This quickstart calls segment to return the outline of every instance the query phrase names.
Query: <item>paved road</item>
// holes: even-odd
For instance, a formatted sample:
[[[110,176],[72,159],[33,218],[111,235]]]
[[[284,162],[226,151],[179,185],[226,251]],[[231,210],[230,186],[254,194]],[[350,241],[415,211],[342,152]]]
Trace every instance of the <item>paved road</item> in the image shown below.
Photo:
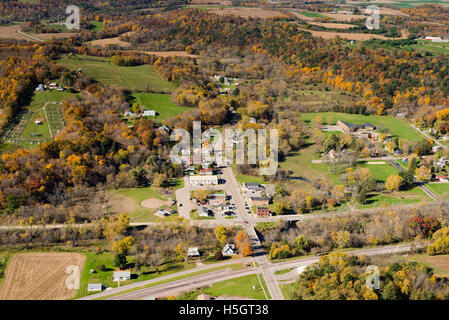
[[[278,270],[301,267],[315,263],[321,258],[318,255],[311,257],[303,258],[272,264],[267,261],[265,268],[252,268],[236,271],[232,271],[230,268],[167,283],[149,288],[145,288],[131,292],[120,294],[110,298],[112,300],[124,300],[145,299],[151,297],[155,298],[160,297],[166,297],[171,295],[175,295],[201,287],[210,285],[216,282],[223,281],[252,274],[264,273],[264,269],[271,275]],[[345,251],[349,254],[369,256],[396,253],[404,253],[409,251],[414,248],[425,247],[422,243],[415,244],[411,243],[405,244]],[[162,277],[117,288],[112,289],[108,291],[82,298],[82,300],[88,300],[100,297],[104,297],[108,295],[132,288],[137,288],[147,284],[179,276],[182,273],[178,273],[168,276]],[[267,285],[272,280],[273,286],[278,287],[277,280],[289,281],[297,278],[298,273],[291,272],[289,277],[283,276],[278,276],[267,279],[265,278]],[[284,299],[281,292],[279,297],[276,295],[272,295],[272,299]],[[189,274],[196,271],[203,266],[189,270]],[[216,267],[218,264],[208,266],[208,268]],[[227,263],[234,263],[238,260],[235,260]],[[250,261],[248,257],[246,261]],[[181,272],[185,274],[188,272]]]
[[[98,298],[100,298],[127,290],[140,287],[157,282],[170,279],[204,270],[212,269],[223,266],[240,263],[247,263],[251,262],[251,258],[247,257],[249,258],[233,259],[222,262],[217,263],[198,266],[194,268],[164,276],[159,277],[149,280],[137,282],[119,287],[114,288],[95,294],[80,298],[80,300],[92,300]],[[195,279],[192,277],[188,279]]]
[[[268,260],[255,230],[255,225],[253,215],[248,214],[245,208],[245,201],[237,181],[230,167],[226,167],[223,171],[226,181],[230,184],[232,196],[233,199],[236,204],[238,211],[238,217],[249,223],[244,223],[244,228],[250,239],[253,243],[254,251],[254,260],[258,265],[266,282],[268,290],[273,300],[284,300],[283,296],[278,284],[274,278],[274,274],[270,269]]]
[[[412,124],[411,125],[412,127],[419,132],[428,139],[431,140],[435,141],[435,143],[444,148],[448,148],[447,146],[438,141],[433,137],[428,134],[419,128]]]

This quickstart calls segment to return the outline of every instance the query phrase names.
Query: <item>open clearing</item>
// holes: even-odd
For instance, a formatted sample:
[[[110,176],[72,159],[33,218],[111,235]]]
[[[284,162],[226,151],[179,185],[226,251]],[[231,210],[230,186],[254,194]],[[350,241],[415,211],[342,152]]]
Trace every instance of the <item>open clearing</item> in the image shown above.
[[[258,8],[246,8],[240,7],[238,8],[213,8],[208,11],[220,15],[226,15],[230,14],[239,16],[245,18],[264,18],[283,17],[287,17],[281,13],[275,11]]]
[[[349,33],[339,32],[315,31],[299,28],[297,29],[304,31],[309,32],[315,37],[320,37],[324,39],[334,39],[338,37],[349,40],[364,41],[373,39],[390,40],[406,39],[408,36],[406,31],[401,31],[401,37],[399,38],[386,37],[381,35],[376,34],[364,33]]]
[[[350,21],[354,19],[355,20],[366,19],[366,16],[364,15],[347,14],[331,13],[323,13],[325,12],[321,13],[321,14],[329,18],[333,19],[337,21]]]
[[[357,27],[357,25],[341,23],[330,23],[312,22],[307,22],[311,25],[313,25],[327,28],[332,29],[349,29],[355,27]]]
[[[86,259],[85,255],[73,253],[25,253],[13,255],[7,266],[5,278],[0,289],[0,300],[63,300],[72,298],[77,292],[77,288],[68,289],[66,285],[66,279],[75,273],[71,272],[66,273],[67,267],[72,266],[79,268],[79,276],[82,273]],[[79,282],[75,285],[79,286]]]
[[[192,108],[183,106],[179,106],[175,104],[171,101],[171,96],[168,94],[139,93],[131,95],[135,99],[129,102],[133,103],[134,101],[140,105],[144,105],[146,110],[156,110],[156,116],[151,118],[161,119],[165,119],[169,117],[180,115],[187,111],[192,110]]]
[[[442,277],[449,277],[449,255],[439,255],[435,256],[423,255],[413,255],[405,258],[407,258],[407,260],[415,260],[419,262],[421,262],[433,268],[434,270],[435,275]]]
[[[331,124],[333,125],[339,120],[350,122],[354,124],[362,124],[368,122],[376,126],[377,130],[382,129],[388,129],[391,135],[411,141],[418,141],[426,138],[414,129],[406,122],[402,120],[391,117],[385,116],[371,115],[367,116],[356,114],[351,114],[332,112],[318,112],[316,113],[301,113],[301,117],[303,121],[309,122],[317,116],[320,115],[324,122],[329,116],[331,119]]]
[[[54,38],[57,39],[66,38],[75,35],[75,33],[45,33],[35,34],[19,33],[20,29],[20,25],[11,25],[9,26],[0,26],[0,38],[5,39],[12,39],[32,41],[47,40]]]
[[[181,57],[198,58],[199,56],[200,55],[190,54],[185,51],[139,51],[145,54],[153,55],[162,57],[166,57],[177,56]]]
[[[108,38],[95,40],[87,42],[89,44],[95,46],[107,47],[111,45],[117,45],[123,47],[129,47],[131,44],[127,42],[120,40],[119,37],[114,37],[112,38]]]
[[[178,87],[175,83],[166,81],[160,77],[152,65],[142,65],[129,67],[117,66],[111,63],[110,59],[83,55],[77,55],[70,58],[68,56],[56,61],[59,63],[73,70],[82,69],[86,74],[104,84],[109,85],[116,85],[130,89],[135,88],[144,90],[148,89],[150,90],[170,92]]]

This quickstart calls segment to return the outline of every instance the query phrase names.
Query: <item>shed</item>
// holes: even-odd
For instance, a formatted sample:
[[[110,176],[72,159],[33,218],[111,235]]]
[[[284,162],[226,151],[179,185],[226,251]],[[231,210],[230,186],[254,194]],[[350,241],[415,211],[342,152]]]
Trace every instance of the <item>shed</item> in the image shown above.
[[[88,284],[88,292],[99,291],[103,290],[102,289],[102,284],[97,283],[95,284]]]

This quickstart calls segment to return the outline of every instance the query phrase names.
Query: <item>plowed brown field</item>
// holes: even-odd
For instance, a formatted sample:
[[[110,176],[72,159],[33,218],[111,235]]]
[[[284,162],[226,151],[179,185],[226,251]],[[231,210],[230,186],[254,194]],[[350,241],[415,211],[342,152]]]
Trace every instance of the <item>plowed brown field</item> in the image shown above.
[[[84,255],[75,253],[24,253],[14,255],[8,263],[4,279],[0,288],[0,300],[63,300],[72,298],[77,292],[76,288],[68,289],[66,283],[67,279],[73,275],[73,272],[66,273],[68,266],[75,266],[79,268],[79,276],[81,277],[86,258]]]

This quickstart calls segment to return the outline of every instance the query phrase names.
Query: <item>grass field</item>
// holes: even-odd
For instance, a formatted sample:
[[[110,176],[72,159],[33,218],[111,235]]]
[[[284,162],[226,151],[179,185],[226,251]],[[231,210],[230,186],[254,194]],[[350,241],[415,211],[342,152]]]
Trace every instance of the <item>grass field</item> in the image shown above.
[[[76,298],[88,295],[87,286],[90,283],[100,283],[109,287],[117,287],[117,282],[112,281],[112,276],[115,269],[114,264],[114,252],[104,252],[100,254],[94,253],[85,253],[87,258],[84,270],[81,276],[80,287],[75,297]],[[141,270],[141,275],[138,277],[136,273],[132,272],[131,280],[121,282],[121,285],[129,284],[134,282],[148,280],[181,271],[190,269],[196,266],[194,263],[171,263],[160,266],[157,271],[152,269],[151,267],[143,267]],[[105,270],[103,271],[98,270],[99,265],[105,265]],[[128,262],[131,266],[133,262],[133,257],[128,257]],[[97,271],[92,274],[90,273],[90,269]]]
[[[419,254],[421,255],[416,255],[407,256],[405,260],[417,261],[423,263],[428,266],[432,268],[436,276],[443,277],[449,277],[449,255],[440,255],[432,256],[425,254]]]
[[[130,89],[135,88],[145,90],[165,91],[170,92],[178,87],[175,83],[166,81],[159,76],[152,65],[144,65],[129,67],[116,66],[110,62],[110,59],[105,58],[81,55],[70,57],[66,57],[59,60],[57,62],[68,68],[75,70],[82,69],[86,74],[100,82],[107,85],[116,85]]]
[[[130,101],[132,104],[134,101],[140,105],[144,105],[146,110],[155,110],[157,115],[158,116],[152,118],[164,119],[178,115],[179,115],[187,111],[192,110],[191,108],[177,105],[172,103],[170,94],[139,93],[131,95],[135,99]]]
[[[431,189],[431,190],[440,195],[446,194],[449,195],[449,184],[447,183],[431,183],[426,185]]]
[[[396,168],[388,164],[388,162],[385,162],[385,164],[367,164],[366,162],[363,162],[359,163],[360,167],[363,167],[368,168],[371,172],[372,176],[379,182],[385,183],[387,179],[390,175],[398,174],[399,172]]]
[[[101,31],[103,28],[103,22],[99,21],[92,21],[91,24],[93,27],[92,31]]]
[[[385,205],[391,206],[392,205],[405,205],[429,201],[430,199],[422,190],[417,187],[410,190],[398,192],[387,194],[373,193],[369,194],[368,198],[365,204],[361,205],[357,203],[353,202],[353,205],[360,209],[366,209],[378,207]]]
[[[128,213],[132,222],[152,222],[174,220],[177,218],[177,214],[172,215],[169,217],[162,218],[155,215],[154,214],[159,207],[164,209],[170,206],[170,199],[164,196],[154,187],[146,187],[142,188],[131,188],[114,190],[110,194],[108,199],[111,209],[115,213]],[[147,202],[155,206],[153,207],[146,205]]]
[[[46,121],[45,113],[43,109],[42,109],[33,113],[33,114],[22,134],[22,138],[27,139],[37,139],[35,138],[44,139],[50,139],[50,133],[47,120]],[[35,119],[41,121],[41,124],[34,124]]]
[[[341,104],[350,103],[356,100],[355,99],[354,96],[344,93],[340,91],[329,89],[331,90],[326,91],[325,86],[316,87],[308,86],[300,86],[294,93],[299,96],[299,100],[303,106],[308,107],[317,107],[325,105],[329,106],[333,106],[336,104]],[[289,99],[283,99],[287,101]]]
[[[220,282],[214,283],[211,287],[203,289],[202,292],[208,294],[212,296],[216,296],[225,295],[239,297],[245,297],[263,300],[267,299],[256,275],[249,275],[247,276],[241,277],[233,279]],[[259,276],[262,284],[269,299],[271,298],[267,289],[266,284],[262,276]],[[255,289],[252,289],[254,285]]]
[[[324,18],[325,16],[321,14],[316,12],[304,11],[300,11],[299,13],[307,17],[320,18]]]
[[[293,294],[297,289],[297,285],[296,282],[291,282],[293,283],[284,284],[280,284],[280,288],[283,295],[286,300],[292,300]]]
[[[331,112],[319,112],[315,113],[301,113],[301,119],[310,123],[312,119],[313,119],[319,115],[322,117],[324,123],[329,116],[333,119],[331,124],[335,124],[339,120],[346,121],[355,124],[362,124],[368,122],[376,126],[376,130],[384,129],[388,129],[391,135],[412,141],[425,139],[425,137],[415,130],[406,122],[402,120],[391,117],[374,115],[367,116],[356,114],[351,114]]]

